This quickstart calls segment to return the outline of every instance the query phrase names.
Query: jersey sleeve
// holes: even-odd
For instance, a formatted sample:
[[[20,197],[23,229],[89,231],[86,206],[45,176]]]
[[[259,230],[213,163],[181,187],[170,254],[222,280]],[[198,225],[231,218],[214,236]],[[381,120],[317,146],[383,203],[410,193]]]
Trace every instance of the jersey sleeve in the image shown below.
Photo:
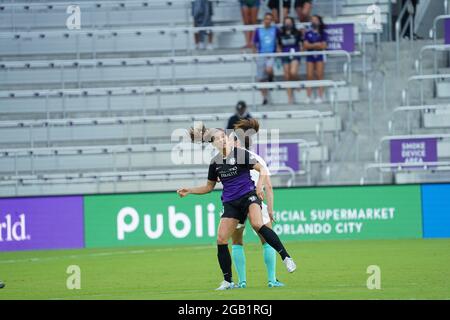
[[[208,176],[208,180],[217,182],[218,178],[217,172],[216,171],[216,167],[215,163],[211,163],[209,167]]]

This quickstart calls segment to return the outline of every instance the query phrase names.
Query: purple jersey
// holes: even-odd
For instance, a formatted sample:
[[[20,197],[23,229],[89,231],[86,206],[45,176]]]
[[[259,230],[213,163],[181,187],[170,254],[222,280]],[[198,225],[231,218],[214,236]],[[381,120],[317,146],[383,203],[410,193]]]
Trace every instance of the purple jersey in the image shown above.
[[[323,32],[322,34],[313,30],[310,30],[306,32],[305,37],[305,41],[307,41],[312,44],[327,41],[327,36],[326,32]]]
[[[301,34],[300,32],[296,32],[290,33],[284,32],[279,34],[278,40],[280,47],[281,45],[282,52],[286,53],[291,52],[299,52],[300,50],[300,44],[302,40],[301,38]]]
[[[223,185],[222,202],[229,202],[240,198],[250,192],[255,190],[255,185],[251,177],[250,172],[258,160],[246,150],[241,148],[234,148],[230,154],[224,159],[220,153],[213,158],[209,167],[208,180],[216,182],[220,177],[220,181]]]
[[[306,32],[304,40],[312,44],[323,42],[327,42],[327,35],[324,31],[322,34],[313,30],[310,30]],[[318,62],[323,61],[324,57],[323,55],[314,55],[312,56],[307,56],[307,62]],[[318,51],[316,50],[310,49],[307,51]]]

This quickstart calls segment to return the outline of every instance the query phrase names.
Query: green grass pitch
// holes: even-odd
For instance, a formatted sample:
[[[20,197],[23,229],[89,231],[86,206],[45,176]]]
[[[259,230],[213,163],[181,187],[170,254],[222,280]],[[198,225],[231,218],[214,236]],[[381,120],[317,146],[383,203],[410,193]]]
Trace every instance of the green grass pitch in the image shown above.
[[[221,292],[214,291],[222,279],[216,259],[215,245],[175,247],[147,247],[69,250],[0,253],[0,278],[7,286],[0,290],[0,299],[450,299],[450,239],[419,239],[415,240],[390,240],[287,242],[286,246],[298,264],[296,273],[288,274],[278,257],[277,277],[288,285],[283,288],[268,288],[261,246],[256,244],[250,244],[246,247],[248,288]],[[67,290],[66,281],[69,276],[66,272],[68,265],[78,265],[81,269],[81,290]],[[369,276],[366,269],[370,265],[378,265],[381,269],[381,290],[367,290],[366,283]]]

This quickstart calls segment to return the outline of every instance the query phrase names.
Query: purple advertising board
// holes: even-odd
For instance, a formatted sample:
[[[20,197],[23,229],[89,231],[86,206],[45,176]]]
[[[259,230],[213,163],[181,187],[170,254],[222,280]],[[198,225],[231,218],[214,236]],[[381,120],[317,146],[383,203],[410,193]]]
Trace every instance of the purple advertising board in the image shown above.
[[[405,139],[391,140],[390,145],[390,157],[391,163],[412,163],[433,162],[437,162],[437,139],[433,138],[421,138],[419,139]]]
[[[61,249],[84,248],[83,196],[69,196],[67,197],[13,198],[0,199],[0,251],[34,250],[39,249]]]
[[[278,170],[278,167],[289,167],[296,171],[300,170],[299,161],[299,152],[297,143],[282,143],[278,144],[257,144],[255,152],[263,158],[266,162],[268,167],[273,171]]]
[[[444,32],[445,44],[450,44],[450,19],[445,19],[444,24]]]
[[[354,24],[350,23],[343,24],[327,24],[325,30],[327,34],[328,38],[327,45],[328,43],[328,50],[344,50],[348,52],[354,52],[355,48]]]

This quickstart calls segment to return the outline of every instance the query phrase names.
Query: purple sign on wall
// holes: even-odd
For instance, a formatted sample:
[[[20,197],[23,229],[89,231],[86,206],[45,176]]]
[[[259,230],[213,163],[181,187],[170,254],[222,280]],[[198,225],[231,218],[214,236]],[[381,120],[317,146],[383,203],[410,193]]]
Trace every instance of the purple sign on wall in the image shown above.
[[[297,143],[282,143],[278,144],[257,144],[255,152],[259,155],[266,161],[267,165],[272,172],[278,171],[280,167],[289,167],[296,171],[300,170],[299,161],[299,152]]]
[[[444,30],[445,44],[450,44],[450,19],[445,19],[444,24]]]
[[[412,163],[433,162],[437,162],[437,139],[433,138],[422,138],[420,139],[407,139],[391,140],[390,145],[390,153],[391,163]]]
[[[353,52],[355,49],[355,41],[354,24],[350,23],[344,24],[326,24],[326,31],[328,38],[327,45],[328,43],[328,50],[344,50],[348,52]]]
[[[0,199],[0,251],[32,250],[39,249],[57,249],[84,248],[83,196],[71,196],[69,197],[16,198]]]

